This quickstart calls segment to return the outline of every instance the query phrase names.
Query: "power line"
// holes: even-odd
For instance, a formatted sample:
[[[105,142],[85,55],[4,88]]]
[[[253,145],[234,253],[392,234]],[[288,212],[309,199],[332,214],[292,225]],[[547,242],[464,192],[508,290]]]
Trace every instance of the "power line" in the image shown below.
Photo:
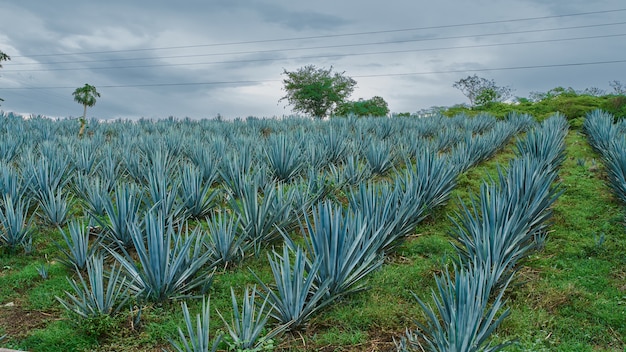
[[[592,28],[622,25],[626,24],[626,20],[621,22],[575,26],[540,29],[491,33],[467,35],[429,38],[422,38],[362,43],[336,45],[318,46],[311,47],[245,51],[220,53],[197,54],[187,55],[162,56],[138,58],[116,58],[93,60],[83,60],[71,61],[49,62],[25,63],[10,63],[9,66],[42,65],[82,63],[145,60],[154,60],[178,58],[204,57],[211,56],[235,55],[248,54],[260,54],[281,52],[288,51],[313,50],[378,45],[398,44],[405,43],[431,41],[474,38],[518,34],[549,32],[575,29]],[[43,69],[32,69],[36,71],[40,71]],[[4,70],[7,71],[21,71],[19,70]],[[140,66],[129,66],[132,67],[142,67]],[[30,70],[20,70],[24,72]]]
[[[224,81],[202,82],[167,83],[140,84],[128,85],[97,85],[98,88],[127,88],[150,87],[177,86],[186,86],[209,85],[241,84],[247,84],[254,83],[252,84],[271,82],[278,82],[281,80],[242,80],[238,81]],[[63,86],[52,86],[48,87],[8,87],[6,88],[0,87],[0,90],[28,90],[51,89],[75,89],[75,87]]]
[[[168,67],[177,66],[191,66],[221,64],[246,63],[276,61],[298,60],[309,59],[334,58],[373,55],[394,54],[418,52],[446,50],[479,48],[519,45],[548,43],[609,38],[621,37],[626,36],[626,33],[593,36],[566,38],[538,40],[485,44],[465,45],[444,47],[380,51],[357,53],[331,54],[279,58],[267,58],[236,60],[187,63],[172,63],[160,64],[119,66],[67,68],[29,69],[5,70],[5,72],[32,72],[94,70],[121,69],[140,68]]]
[[[475,72],[501,71],[548,68],[569,67],[582,66],[611,64],[626,63],[626,59],[622,60],[617,60],[601,61],[577,63],[554,64],[538,65],[518,66],[494,68],[471,69],[453,70],[421,72],[401,73],[381,74],[363,75],[356,75],[350,77],[359,78],[390,77],[417,75],[444,74],[452,73]]]
[[[370,78],[408,76],[417,75],[445,74],[452,73],[482,72],[493,71],[500,71],[547,68],[570,67],[580,66],[601,65],[626,63],[626,59],[620,60],[597,61],[577,63],[551,64],[539,65],[516,66],[492,68],[466,69],[456,70],[429,71],[401,73],[372,74],[368,75],[353,75],[352,78]],[[143,84],[119,85],[98,85],[98,88],[127,88],[150,87],[185,86],[214,85],[243,84],[254,84],[276,82],[281,82],[281,80],[240,80],[238,81],[223,81],[201,82],[165,83]],[[73,89],[76,87],[58,86],[51,86],[47,87],[10,87],[4,88],[0,87],[0,90],[28,90],[51,89]]]
[[[546,16],[532,17],[502,20],[477,22],[444,25],[421,27],[360,32],[298,37],[256,40],[233,42],[204,44],[194,45],[147,48],[99,51],[83,52],[44,54],[14,55],[13,58],[26,57],[35,57],[58,56],[79,55],[102,54],[110,53],[133,52],[180,49],[206,47],[226,46],[235,45],[265,43],[317,39],[355,36],[381,34],[425,30],[484,25],[527,21],[579,16],[620,12],[626,11],[626,7],[618,9],[605,10]]]

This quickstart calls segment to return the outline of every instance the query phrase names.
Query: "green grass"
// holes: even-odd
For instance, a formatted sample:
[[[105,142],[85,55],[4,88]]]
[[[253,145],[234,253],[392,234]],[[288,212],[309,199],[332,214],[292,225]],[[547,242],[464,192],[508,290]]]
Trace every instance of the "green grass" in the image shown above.
[[[526,259],[506,294],[507,305],[512,311],[494,336],[496,341],[516,339],[518,343],[507,351],[624,351],[626,331],[626,232],[624,228],[624,209],[610,193],[602,166],[582,135],[571,131],[567,138],[567,158],[560,173],[560,181],[565,191],[555,205],[550,232],[545,248]],[[416,230],[416,235],[407,239],[368,280],[369,288],[332,305],[314,318],[302,333],[286,334],[276,339],[277,350],[343,351],[388,350],[393,348],[393,338],[401,336],[406,328],[415,328],[414,322],[423,320],[422,312],[413,297],[413,293],[429,304],[435,276],[454,253],[448,234],[451,224],[449,217],[458,207],[459,199],[466,202],[488,176],[497,176],[497,165],[505,166],[514,155],[512,143],[493,159],[479,165],[458,178],[458,186],[447,205],[426,219]],[[0,252],[0,335],[6,331],[9,336],[0,346],[35,351],[153,351],[168,346],[167,338],[175,335],[183,322],[179,301],[143,307],[141,324],[133,327],[130,312],[124,311],[112,321],[113,325],[100,336],[91,335],[89,324],[78,321],[62,309],[54,298],[70,288],[65,277],[72,272],[54,261],[58,251],[51,241],[61,239],[58,232],[41,227],[35,242],[37,250],[32,254]],[[212,334],[225,327],[214,310],[218,309],[227,319],[230,314],[230,286],[240,294],[246,286],[256,283],[250,269],[266,282],[273,280],[267,261],[267,249],[258,258],[248,257],[240,265],[216,273],[210,290],[212,311]],[[39,313],[31,317],[37,321],[10,320],[1,309],[10,309],[16,314]],[[48,280],[43,280],[36,269],[47,260],[51,263]],[[188,302],[192,314],[199,312],[201,303],[198,299]],[[1,307],[10,302],[16,304],[14,308]]]
[[[61,321],[56,321],[52,322],[42,329],[36,329],[30,332],[28,336],[20,343],[15,347],[30,351],[54,352],[52,351],[77,351],[90,349],[97,345],[97,340],[93,337],[82,334],[77,334],[75,324],[66,320]]]
[[[618,205],[603,180],[604,174],[602,168],[592,165],[591,160],[597,157],[585,141],[585,137],[572,131],[566,140],[568,157],[560,174],[565,192],[555,204],[552,229],[544,251],[534,254],[521,270],[518,281],[525,281],[509,293],[511,315],[503,324],[500,335],[514,337],[519,340],[519,345],[508,350],[514,351],[543,350],[558,351],[611,351],[623,349],[626,332],[625,277],[626,262],[625,237],[622,207]],[[600,233],[604,233],[605,241],[601,243],[597,240]],[[579,159],[587,160],[583,166]]]

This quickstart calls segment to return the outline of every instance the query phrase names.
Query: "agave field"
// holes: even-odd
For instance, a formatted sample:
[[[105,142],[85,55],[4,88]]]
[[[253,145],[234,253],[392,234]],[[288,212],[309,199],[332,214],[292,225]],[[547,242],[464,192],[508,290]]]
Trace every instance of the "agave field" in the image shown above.
[[[576,158],[575,168],[598,173],[595,199],[611,206],[605,232],[588,236],[595,252],[584,252],[613,264],[610,258],[602,256],[607,236],[621,228],[608,242],[626,267],[619,205],[626,202],[626,127],[599,110],[587,116],[583,134],[569,131],[566,118],[558,113],[540,123],[527,115],[511,115],[502,121],[489,115],[422,118],[339,118],[323,121],[303,119],[183,120],[90,122],[82,139],[75,120],[26,119],[8,113],[0,117],[0,332],[0,346],[35,351],[83,350],[116,351],[179,351],[348,350],[441,351],[552,350],[610,350],[620,346],[626,320],[623,268],[612,276],[607,295],[624,296],[603,306],[615,319],[595,324],[608,332],[585,339],[582,331],[569,338],[554,332],[555,322],[537,313],[547,311],[569,320],[569,303],[589,298],[582,288],[550,286],[545,292],[569,290],[570,298],[549,308],[527,302],[542,291],[536,282],[558,276],[565,262],[556,255],[568,237],[561,203],[571,202],[569,187],[578,176],[569,171],[574,157],[567,158],[568,138],[594,147]],[[608,183],[603,181],[601,163],[588,167],[586,157],[596,155],[606,167]]]

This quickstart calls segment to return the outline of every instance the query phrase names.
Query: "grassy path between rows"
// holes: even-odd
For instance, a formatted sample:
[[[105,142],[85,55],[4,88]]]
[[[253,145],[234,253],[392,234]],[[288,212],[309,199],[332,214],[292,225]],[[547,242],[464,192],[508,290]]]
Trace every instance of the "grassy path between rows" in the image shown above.
[[[567,156],[560,173],[560,180],[565,191],[555,204],[552,224],[544,250],[536,253],[525,262],[509,295],[511,314],[505,321],[499,332],[501,338],[517,337],[520,345],[507,349],[511,351],[624,351],[626,332],[626,233],[624,225],[624,210],[613,196],[605,182],[605,173],[602,165],[582,134],[571,130],[566,140]]]

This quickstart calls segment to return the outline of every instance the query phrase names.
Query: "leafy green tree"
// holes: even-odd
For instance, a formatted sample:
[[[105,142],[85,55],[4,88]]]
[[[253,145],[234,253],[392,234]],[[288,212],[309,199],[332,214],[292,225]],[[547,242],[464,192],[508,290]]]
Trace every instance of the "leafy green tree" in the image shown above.
[[[96,98],[100,97],[100,93],[97,92],[96,87],[88,84],[86,84],[82,87],[78,88],[72,93],[75,101],[84,106],[84,111],[83,115],[80,119],[80,124],[79,137],[83,136],[86,124],[86,117],[87,107],[93,107],[96,102]]]
[[[9,61],[11,58],[5,53],[1,51],[0,52],[0,62],[5,61]],[[1,98],[0,97],[0,102],[5,100]],[[0,63],[0,68],[2,68],[2,66]]]
[[[335,114],[340,116],[355,115],[360,117],[365,116],[386,116],[389,112],[388,104],[381,96],[375,96],[370,99],[365,100],[360,98],[358,101],[351,101],[340,104],[336,110]]]
[[[308,65],[291,72],[284,70],[283,74],[287,76],[283,81],[283,89],[287,94],[278,101],[287,100],[288,104],[293,106],[294,111],[306,114],[314,117],[321,118],[335,113],[335,109],[347,99],[352,93],[357,82],[351,78],[344,75],[345,72],[332,72],[332,65],[329,69],[319,68],[313,65]]]
[[[459,80],[454,83],[452,87],[459,89],[470,101],[470,106],[479,106],[494,102],[502,102],[512,97],[512,89],[507,86],[501,87],[497,85],[493,79],[491,80],[473,75]]]
[[[479,106],[487,105],[488,104],[497,101],[498,97],[498,94],[495,89],[491,88],[485,88],[481,90],[480,90],[479,94],[476,96],[475,100],[475,104]]]

